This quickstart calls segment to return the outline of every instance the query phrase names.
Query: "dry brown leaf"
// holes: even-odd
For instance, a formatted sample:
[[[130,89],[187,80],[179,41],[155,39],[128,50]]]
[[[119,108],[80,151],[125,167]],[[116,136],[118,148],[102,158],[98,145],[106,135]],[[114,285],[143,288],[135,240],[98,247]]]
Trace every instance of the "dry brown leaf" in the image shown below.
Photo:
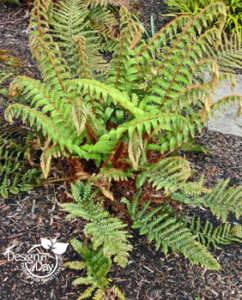
[[[111,192],[105,188],[103,187],[100,188],[100,189],[103,195],[109,199],[112,199],[110,200],[114,201],[114,198],[112,192]]]

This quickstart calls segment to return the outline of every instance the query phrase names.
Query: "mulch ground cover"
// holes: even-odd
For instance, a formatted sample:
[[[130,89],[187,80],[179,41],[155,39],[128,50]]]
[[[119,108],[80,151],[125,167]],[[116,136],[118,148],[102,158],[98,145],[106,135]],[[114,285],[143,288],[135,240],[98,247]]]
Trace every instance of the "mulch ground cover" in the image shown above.
[[[66,189],[64,185],[54,184],[37,188],[32,191],[13,195],[7,200],[0,197],[0,271],[0,300],[26,300],[77,299],[85,287],[80,286],[73,286],[72,281],[84,273],[63,268],[58,276],[52,280],[42,284],[37,283],[26,278],[17,262],[9,262],[3,254],[8,247],[16,245],[14,253],[23,253],[29,249],[31,245],[40,243],[40,237],[57,238],[59,242],[68,243],[72,237],[84,241],[83,232],[84,224],[81,220],[77,219],[66,221],[65,216],[56,203],[56,198],[61,202],[61,196]],[[221,246],[222,250],[211,249],[222,267],[222,271],[208,271],[198,266],[192,266],[189,261],[180,254],[176,256],[170,253],[166,259],[161,249],[155,253],[155,246],[148,244],[146,238],[129,228],[132,237],[131,242],[134,248],[130,255],[127,267],[123,269],[114,265],[111,270],[110,275],[113,281],[123,292],[128,300],[164,299],[169,300],[179,299],[184,300],[198,300],[215,299],[238,300],[242,298],[242,245],[236,244],[225,246]],[[212,154],[185,153],[187,158],[193,168],[197,170],[192,179],[196,180],[205,173],[205,186],[211,188],[221,179],[231,177],[230,186],[242,184],[242,150],[242,139],[216,133],[207,133],[205,129],[201,134],[197,134],[196,142],[210,150]],[[36,63],[31,57],[27,31],[29,16],[25,9],[14,5],[0,4],[0,49],[7,49],[21,61],[22,65],[17,71],[33,78],[40,78]],[[140,1],[137,9],[142,15],[141,20],[147,29],[150,30],[150,14],[154,15],[156,30],[160,29],[169,19],[159,16],[165,12],[165,6],[162,0],[152,0],[150,1]],[[203,224],[209,219],[215,226],[219,223],[209,211],[202,208],[194,208],[190,206],[183,206],[183,212],[189,210],[189,216],[195,214],[200,217]],[[131,198],[134,191],[123,187],[112,187],[117,201],[124,197]],[[63,256],[64,261],[81,259],[69,246]],[[234,224],[241,223],[242,219],[236,221],[233,216],[229,216],[229,221]],[[4,110],[0,101],[0,112]]]

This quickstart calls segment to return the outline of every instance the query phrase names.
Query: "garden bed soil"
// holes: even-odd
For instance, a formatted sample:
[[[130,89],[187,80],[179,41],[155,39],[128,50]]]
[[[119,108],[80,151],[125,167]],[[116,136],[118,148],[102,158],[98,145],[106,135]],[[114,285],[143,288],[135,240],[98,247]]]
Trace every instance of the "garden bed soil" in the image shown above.
[[[65,221],[65,213],[61,211],[55,203],[55,194],[60,202],[65,187],[51,184],[28,192],[13,195],[7,200],[0,198],[0,250],[1,254],[0,263],[0,300],[38,300],[65,299],[72,300],[77,299],[83,290],[84,286],[73,286],[72,281],[84,273],[63,268],[58,277],[44,284],[38,284],[26,278],[21,269],[19,264],[15,262],[8,262],[3,253],[9,247],[16,244],[15,253],[22,253],[32,245],[39,243],[41,237],[57,238],[59,242],[68,243],[73,237],[83,241],[83,221],[78,219]],[[146,237],[141,236],[129,226],[129,230],[133,237],[131,241],[134,248],[130,255],[128,265],[123,269],[113,265],[110,274],[114,284],[120,288],[128,300],[176,300],[198,300],[216,299],[237,300],[242,299],[242,244],[237,244],[222,246],[222,250],[211,250],[222,266],[222,271],[208,271],[198,266],[192,266],[189,261],[180,254],[176,256],[170,253],[166,259],[161,249],[155,253],[155,245],[147,243]],[[196,135],[196,142],[211,151],[211,155],[192,153],[186,154],[187,159],[191,163],[191,167],[197,170],[192,179],[196,180],[205,173],[205,186],[211,188],[221,179],[231,177],[230,185],[237,185],[242,184],[242,151],[242,140],[238,138],[215,133],[208,133],[204,130],[201,134]],[[18,69],[18,73],[38,79],[40,75],[35,62],[31,56],[28,40],[27,28],[29,19],[24,9],[14,5],[0,4],[0,49],[7,49],[21,61],[22,66]],[[143,16],[141,20],[148,29],[150,22],[150,14],[154,14],[155,23],[158,29],[168,21],[158,16],[166,11],[163,1],[156,0],[152,1],[140,1],[137,7]],[[190,216],[194,213],[200,217],[203,224],[209,219],[214,225],[218,225],[216,218],[206,209],[183,206],[183,212],[190,210]],[[132,198],[134,191],[128,188],[112,187],[117,202],[123,197]],[[69,245],[63,256],[64,261],[80,259]],[[242,219],[236,220],[231,214],[228,220],[234,224],[242,223]]]

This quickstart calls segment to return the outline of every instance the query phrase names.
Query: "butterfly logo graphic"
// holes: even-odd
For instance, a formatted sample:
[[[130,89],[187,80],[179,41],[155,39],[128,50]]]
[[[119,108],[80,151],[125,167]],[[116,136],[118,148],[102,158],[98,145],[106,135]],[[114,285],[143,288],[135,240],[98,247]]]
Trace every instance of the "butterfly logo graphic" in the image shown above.
[[[60,255],[64,253],[65,253],[66,250],[69,244],[70,243],[58,243],[56,239],[52,239],[50,240],[46,238],[41,238],[41,245],[44,249],[48,249],[53,250],[51,251],[57,255]]]

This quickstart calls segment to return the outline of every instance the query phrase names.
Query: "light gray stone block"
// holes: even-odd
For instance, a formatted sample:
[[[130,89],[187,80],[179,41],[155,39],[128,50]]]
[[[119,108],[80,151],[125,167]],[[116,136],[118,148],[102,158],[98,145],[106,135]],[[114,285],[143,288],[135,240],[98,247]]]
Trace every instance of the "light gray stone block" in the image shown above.
[[[220,132],[220,133],[232,135],[242,137],[242,118],[241,116],[239,120],[237,117],[238,104],[237,107],[232,106],[232,108],[230,104],[227,104],[227,108],[226,112],[221,104],[221,116],[218,115],[217,111],[214,111],[214,118],[213,123],[210,119],[208,122],[208,131],[213,132]],[[221,82],[218,89],[215,93],[216,95],[213,96],[213,101],[215,101],[231,94],[238,94],[242,95],[242,75],[235,75],[236,79],[236,87],[235,89],[232,93],[230,84],[226,81],[224,86]],[[207,74],[206,77],[208,77]]]

